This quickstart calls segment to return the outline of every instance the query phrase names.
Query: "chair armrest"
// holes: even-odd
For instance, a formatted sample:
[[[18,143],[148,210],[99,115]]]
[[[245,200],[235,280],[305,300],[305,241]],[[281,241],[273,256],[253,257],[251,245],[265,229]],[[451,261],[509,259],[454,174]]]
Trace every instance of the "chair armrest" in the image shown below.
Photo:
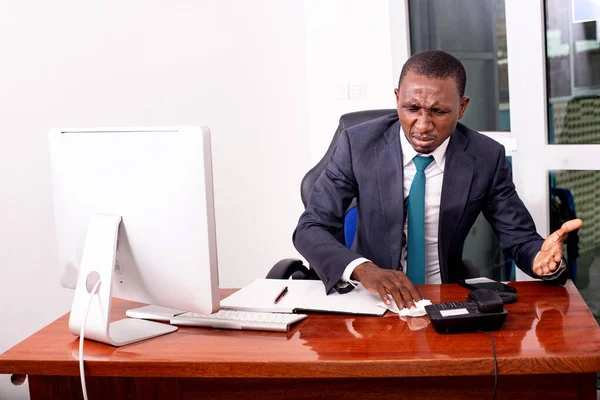
[[[269,272],[265,278],[272,279],[288,279],[291,275],[295,279],[308,279],[309,275],[309,271],[307,267],[303,265],[302,261],[298,259],[289,258],[281,260],[274,265]]]

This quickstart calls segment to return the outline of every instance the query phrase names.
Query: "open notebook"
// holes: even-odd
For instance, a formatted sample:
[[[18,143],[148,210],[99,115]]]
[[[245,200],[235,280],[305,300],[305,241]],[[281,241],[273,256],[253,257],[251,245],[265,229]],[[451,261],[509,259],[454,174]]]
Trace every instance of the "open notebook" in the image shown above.
[[[377,305],[381,300],[377,294],[371,293],[359,284],[355,289],[348,293],[342,294],[334,292],[327,296],[323,283],[317,280],[294,280],[258,279],[221,301],[220,305],[222,309],[262,312],[276,312],[285,313],[314,311],[350,314],[375,315],[382,316],[387,310]],[[275,305],[274,300],[286,285],[288,289],[284,297]]]

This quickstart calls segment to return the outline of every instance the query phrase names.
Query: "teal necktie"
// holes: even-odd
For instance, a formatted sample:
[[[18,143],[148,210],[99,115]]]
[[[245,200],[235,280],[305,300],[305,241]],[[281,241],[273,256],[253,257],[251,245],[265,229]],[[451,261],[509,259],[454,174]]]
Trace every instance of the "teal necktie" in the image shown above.
[[[416,156],[413,160],[417,170],[410,189],[409,195],[407,198],[407,217],[408,221],[407,234],[407,262],[408,266],[407,277],[415,284],[425,284],[425,229],[424,225],[425,211],[425,191],[426,179],[424,171],[429,164],[433,161],[433,157],[428,157]]]

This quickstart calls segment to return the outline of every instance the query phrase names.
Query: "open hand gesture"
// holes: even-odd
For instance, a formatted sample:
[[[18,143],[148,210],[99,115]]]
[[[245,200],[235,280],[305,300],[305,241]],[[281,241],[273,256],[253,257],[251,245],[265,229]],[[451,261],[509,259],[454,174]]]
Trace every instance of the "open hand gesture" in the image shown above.
[[[533,267],[533,271],[536,275],[541,276],[555,271],[558,267],[563,256],[563,243],[568,236],[568,233],[580,228],[583,223],[581,219],[574,219],[565,222],[558,230],[553,233],[545,240],[539,253],[534,261]]]

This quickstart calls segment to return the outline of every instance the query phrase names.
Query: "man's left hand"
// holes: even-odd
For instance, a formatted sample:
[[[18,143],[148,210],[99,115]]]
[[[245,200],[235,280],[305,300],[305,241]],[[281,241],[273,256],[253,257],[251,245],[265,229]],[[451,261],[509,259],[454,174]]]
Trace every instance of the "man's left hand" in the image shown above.
[[[546,275],[555,271],[560,264],[563,254],[563,242],[567,239],[568,233],[580,228],[583,223],[581,219],[574,219],[565,222],[561,227],[547,238],[542,245],[541,250],[534,261],[533,266],[533,272],[538,276]]]

